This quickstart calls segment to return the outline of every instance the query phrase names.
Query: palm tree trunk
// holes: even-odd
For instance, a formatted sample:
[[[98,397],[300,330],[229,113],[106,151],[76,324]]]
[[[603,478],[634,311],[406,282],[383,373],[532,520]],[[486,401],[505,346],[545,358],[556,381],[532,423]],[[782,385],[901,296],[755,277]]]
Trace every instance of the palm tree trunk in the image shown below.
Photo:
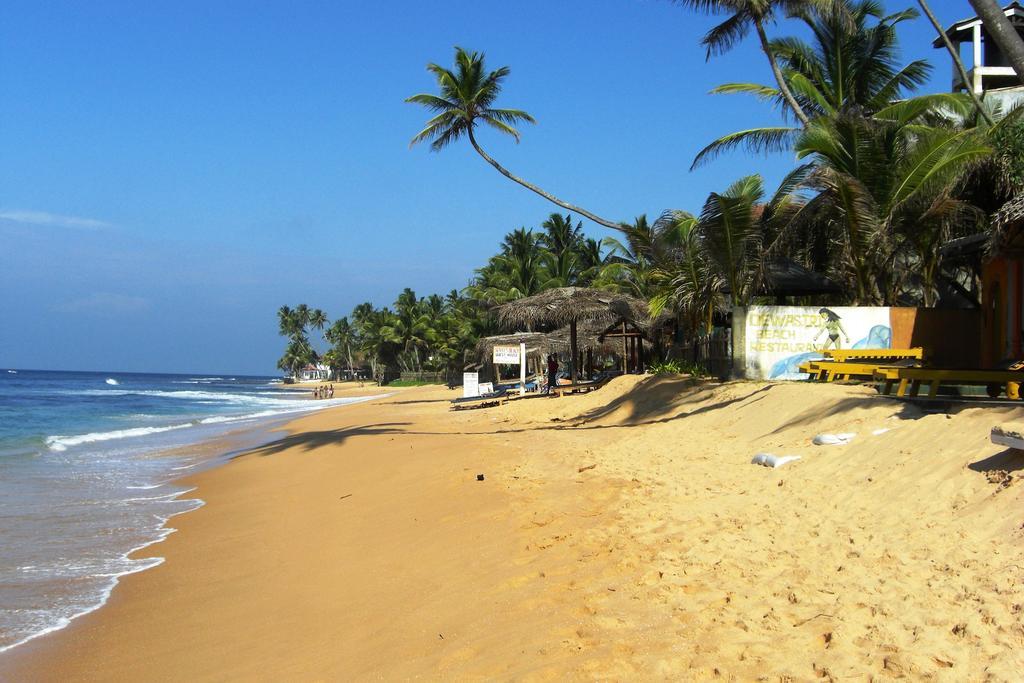
[[[586,210],[562,200],[527,181],[514,175],[502,166],[479,146],[475,137],[471,126],[468,133],[471,144],[480,156],[503,175],[517,183],[561,207],[569,211],[577,213],[602,226],[622,231],[622,224],[613,222],[602,218]]]
[[[757,18],[754,22],[762,48],[770,64],[775,79],[784,98],[792,109],[795,116],[800,120],[801,124],[805,127],[809,124],[810,120],[802,109],[792,93],[772,52],[761,19]]]
[[[955,67],[959,74],[962,82],[969,93],[979,114],[989,126],[993,125],[993,120],[985,109],[979,96],[974,90],[962,61],[957,50],[950,41],[948,36],[936,18],[925,0],[918,0],[918,4],[939,35],[952,59]]]
[[[1002,8],[993,0],[968,0],[981,19],[985,28],[997,44],[1020,78],[1024,81],[1024,42],[1004,13]]]

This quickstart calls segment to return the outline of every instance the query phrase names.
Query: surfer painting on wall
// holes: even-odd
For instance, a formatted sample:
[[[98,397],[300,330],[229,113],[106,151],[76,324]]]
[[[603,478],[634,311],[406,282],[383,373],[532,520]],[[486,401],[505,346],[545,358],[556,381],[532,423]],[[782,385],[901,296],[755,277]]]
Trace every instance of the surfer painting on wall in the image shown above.
[[[842,325],[840,316],[830,309],[823,307],[819,309],[819,314],[823,320],[821,328],[812,342],[816,343],[823,333],[827,335],[827,339],[821,350],[825,350],[831,348],[840,349],[839,338],[841,333],[847,345],[849,342],[849,337]]]

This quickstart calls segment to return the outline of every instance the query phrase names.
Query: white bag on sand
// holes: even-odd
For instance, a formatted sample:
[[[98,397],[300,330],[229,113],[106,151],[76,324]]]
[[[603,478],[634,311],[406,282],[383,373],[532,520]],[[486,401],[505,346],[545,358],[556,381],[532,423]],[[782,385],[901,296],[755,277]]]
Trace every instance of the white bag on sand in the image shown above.
[[[823,433],[815,436],[812,441],[816,445],[846,445],[857,435],[854,433],[831,434]]]
[[[799,460],[800,456],[793,455],[783,456],[779,456],[767,453],[757,453],[752,460],[751,463],[773,468],[777,468],[791,461]]]

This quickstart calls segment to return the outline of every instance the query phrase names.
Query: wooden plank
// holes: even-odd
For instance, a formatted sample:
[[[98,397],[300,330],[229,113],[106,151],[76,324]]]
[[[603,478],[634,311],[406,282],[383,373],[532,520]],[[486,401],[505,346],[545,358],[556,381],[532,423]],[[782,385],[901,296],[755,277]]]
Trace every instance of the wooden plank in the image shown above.
[[[921,360],[923,356],[923,349],[919,347],[908,349],[845,349],[823,350],[823,355],[836,361],[845,361],[857,359],[894,360],[914,359]]]
[[[972,384],[1004,383],[1011,381],[1019,381],[1024,380],[1024,373],[1018,371],[998,370],[968,369],[907,368],[898,368],[898,376],[901,378],[925,380],[937,379],[944,382]]]

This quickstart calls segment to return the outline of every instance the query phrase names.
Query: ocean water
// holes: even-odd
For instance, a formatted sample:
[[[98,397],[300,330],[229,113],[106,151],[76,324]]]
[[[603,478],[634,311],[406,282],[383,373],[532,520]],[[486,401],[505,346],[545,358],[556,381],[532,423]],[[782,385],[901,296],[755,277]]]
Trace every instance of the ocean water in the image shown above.
[[[295,414],[367,399],[312,400],[308,395],[273,388],[270,377],[31,371],[0,368],[0,653],[44,633],[66,626],[72,619],[103,605],[120,576],[156,566],[162,559],[130,559],[131,552],[158,542],[174,531],[164,524],[175,515],[196,509],[204,503],[173,480],[211,463],[208,450],[189,446],[231,431],[272,424]],[[249,431],[251,440],[265,431]]]

